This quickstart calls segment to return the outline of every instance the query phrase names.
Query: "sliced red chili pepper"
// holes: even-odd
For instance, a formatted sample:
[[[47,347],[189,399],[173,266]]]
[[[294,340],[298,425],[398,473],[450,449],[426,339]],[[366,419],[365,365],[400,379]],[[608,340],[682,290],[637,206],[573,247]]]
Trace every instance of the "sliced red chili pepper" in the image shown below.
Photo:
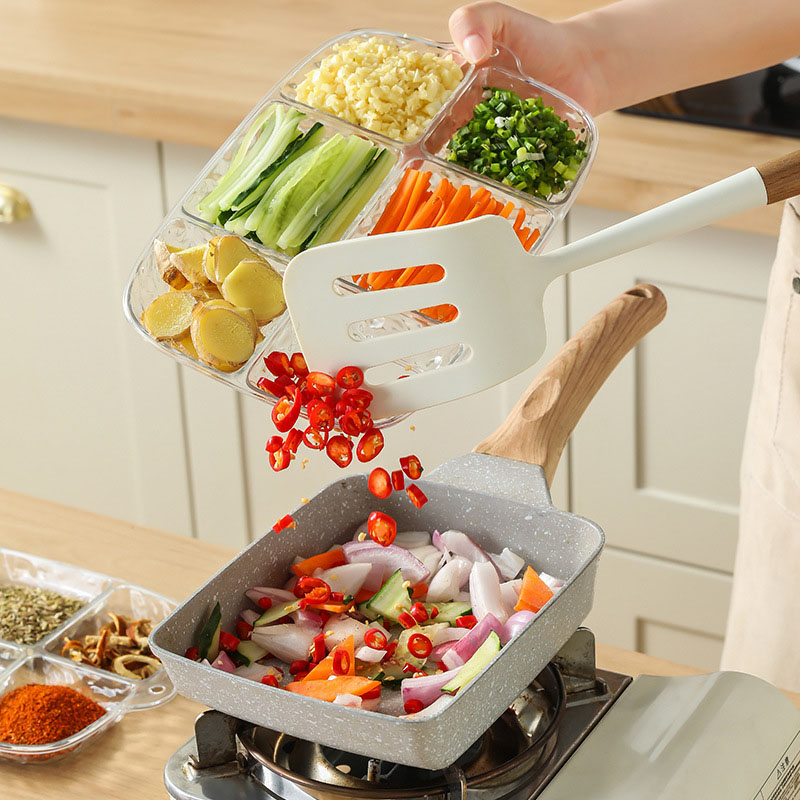
[[[295,585],[293,592],[296,597],[304,599],[313,604],[323,603],[329,600],[331,596],[331,591],[330,587],[325,581],[320,578],[309,576],[302,576]]]
[[[423,469],[420,461],[414,454],[399,458],[400,465],[404,473],[412,480],[417,480],[422,475]]]
[[[439,661],[437,662],[436,663],[437,669],[441,670],[443,672],[448,671],[449,668],[447,666],[443,661]]]
[[[305,445],[311,449],[318,450],[324,449],[328,438],[328,431],[320,431],[310,425],[306,429],[303,435],[303,441]]]
[[[362,700],[370,700],[379,698],[381,695],[381,687],[379,686],[361,695]]]
[[[289,527],[296,528],[296,522],[291,515],[285,515],[273,526],[273,530],[275,533],[279,533]]]
[[[293,371],[296,376],[301,377],[307,376],[309,372],[306,361],[302,353],[298,352],[292,354],[290,358],[290,364]]]
[[[423,634],[419,633],[415,633],[410,636],[408,642],[408,649],[416,658],[425,659],[430,655],[433,647],[431,640]]]
[[[219,648],[226,651],[235,651],[240,644],[240,640],[235,636],[225,631],[221,631],[219,637]]]
[[[347,467],[352,461],[352,442],[342,435],[337,435],[328,439],[326,446],[326,451],[330,459],[340,467],[343,468]]]
[[[391,474],[392,485],[395,490],[399,491],[403,489],[405,485],[405,476],[401,470],[394,470]]]
[[[249,640],[253,629],[253,626],[246,622],[242,620],[236,622],[235,627],[236,627],[237,635],[240,640]]]
[[[356,454],[359,461],[363,462],[367,462],[375,458],[382,450],[384,446],[384,439],[383,435],[379,429],[373,427],[365,432],[361,439],[360,439],[356,448]]]
[[[272,602],[271,598],[265,596],[258,599],[257,604],[262,610],[269,610],[272,606]]]
[[[477,623],[477,619],[473,614],[460,616],[456,620],[456,626],[459,627],[472,629]]]
[[[333,603],[339,603],[344,602],[345,597],[343,593],[336,591],[332,591],[330,597],[330,601]]]
[[[307,671],[309,666],[309,662],[305,660],[296,660],[292,661],[289,667],[289,672],[291,675],[295,675],[300,672]]]
[[[338,400],[335,405],[334,409],[336,417],[340,417],[349,412],[352,408],[346,404],[343,400]]]
[[[439,614],[439,610],[437,606],[432,606],[430,613],[430,617],[431,619],[435,619]]]
[[[365,632],[364,639],[365,645],[376,650],[385,650],[388,642],[384,632],[375,628],[370,628]]]
[[[405,663],[402,668],[402,672],[406,674],[413,673],[417,671],[417,667],[414,665],[409,663]]]
[[[371,392],[360,388],[345,390],[341,399],[347,404],[351,406],[355,409],[365,409],[370,405],[374,398]]]
[[[185,658],[195,661],[199,660],[199,649],[196,647],[189,647],[185,652]]]
[[[302,406],[302,399],[301,394],[294,386],[293,398],[285,397],[280,398],[273,408],[271,413],[271,417],[276,429],[282,433],[286,433],[293,427],[299,416]]]
[[[266,451],[272,453],[276,452],[282,448],[283,444],[283,438],[278,435],[273,435],[268,438],[266,445]]]
[[[415,627],[417,624],[416,620],[407,612],[404,611],[399,614],[398,619],[399,623],[405,628],[407,629]]]
[[[353,366],[347,366],[339,370],[336,376],[336,381],[344,390],[358,388],[364,382],[364,373],[360,368]]]
[[[367,526],[370,537],[377,543],[385,547],[389,545],[394,541],[397,531],[397,526],[395,520],[390,516],[382,512],[374,511],[369,516],[367,522]]]
[[[342,649],[337,649],[334,653],[332,668],[333,673],[340,676],[348,674],[351,662],[349,652]]]
[[[381,499],[384,499],[390,496],[392,492],[392,487],[389,474],[385,469],[379,467],[373,469],[370,474],[368,480],[368,488],[373,495]]]
[[[419,624],[429,619],[429,615],[423,604],[420,602],[416,602],[410,608],[409,612]]]
[[[277,397],[283,396],[284,392],[284,387],[277,382],[265,377],[261,377],[257,382],[257,387],[263,391],[265,391]]]
[[[293,377],[293,372],[289,358],[284,352],[274,351],[264,358],[265,367],[275,376],[282,376]]]
[[[325,637],[323,632],[314,637],[311,647],[311,661],[318,664],[325,656],[326,651],[325,644]]]
[[[411,484],[406,490],[409,498],[414,506],[419,509],[429,500],[421,489],[415,484]]]
[[[289,451],[283,448],[273,453],[269,452],[269,462],[272,469],[277,472],[281,471],[289,467],[291,460],[291,455]]]
[[[417,713],[423,710],[424,706],[423,702],[416,698],[411,698],[413,699],[406,700],[404,704],[404,709],[407,714],[412,714]]]
[[[275,675],[270,674],[262,676],[261,680],[262,684],[275,687],[279,687],[279,683]]]
[[[308,391],[314,396],[321,397],[332,395],[336,389],[336,382],[333,377],[325,373],[317,371],[313,371],[308,374],[306,379]]]
[[[398,645],[398,643],[396,640],[389,643],[386,648],[386,655],[384,660],[390,660],[394,655]]]
[[[303,432],[296,428],[294,428],[288,432],[284,446],[287,449],[292,452],[296,452],[303,439]]]
[[[328,431],[333,428],[335,421],[335,412],[328,404],[317,398],[313,398],[309,403],[307,407],[308,418],[310,425],[320,431]]]
[[[372,416],[368,410],[364,409],[354,409],[341,416],[339,424],[343,432],[349,435],[356,436],[372,428],[373,424]]]

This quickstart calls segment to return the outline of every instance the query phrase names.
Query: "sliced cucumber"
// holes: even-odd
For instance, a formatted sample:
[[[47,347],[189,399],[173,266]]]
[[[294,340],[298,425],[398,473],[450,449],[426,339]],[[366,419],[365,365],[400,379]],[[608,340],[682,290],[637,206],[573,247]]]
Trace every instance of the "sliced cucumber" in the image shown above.
[[[219,653],[219,639],[221,627],[221,609],[218,601],[201,630],[198,639],[198,654],[199,660],[207,659],[209,662],[213,662],[217,657]]]
[[[368,606],[373,598],[370,599],[362,603],[357,606],[357,610],[364,616],[371,621],[373,621],[379,617],[380,617],[380,612],[372,609]]]
[[[254,628],[268,624],[296,611],[300,608],[300,600],[289,601],[273,606],[265,611],[254,623]]]
[[[399,621],[399,615],[410,608],[411,602],[409,596],[408,588],[404,585],[404,581],[401,570],[397,570],[390,577],[383,586],[366,604],[369,614],[365,613],[365,617],[371,614],[379,615],[394,622]]]
[[[268,653],[267,649],[252,641],[246,640],[242,640],[239,644],[235,652],[237,659],[242,664],[246,666],[263,658]]]
[[[471,602],[455,601],[454,602],[432,603],[423,603],[430,616],[430,614],[434,606],[438,609],[438,613],[435,618],[430,619],[430,622],[436,623],[445,622],[450,623],[454,622],[461,616],[471,611]]]
[[[457,675],[442,688],[442,692],[452,694],[460,689],[480,673],[484,667],[488,664],[501,649],[501,644],[498,636],[493,630],[485,641],[459,671]]]
[[[304,245],[303,249],[339,240],[346,230],[380,185],[395,162],[395,155],[388,150],[383,150],[367,167],[339,204],[324,220],[318,229]]]

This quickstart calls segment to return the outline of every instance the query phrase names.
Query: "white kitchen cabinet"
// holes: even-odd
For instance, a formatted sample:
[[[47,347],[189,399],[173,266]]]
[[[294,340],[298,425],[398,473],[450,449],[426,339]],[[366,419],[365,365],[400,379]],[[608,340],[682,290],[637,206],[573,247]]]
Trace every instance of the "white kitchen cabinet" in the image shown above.
[[[0,118],[0,182],[16,188],[29,198],[34,217],[0,227],[0,259],[4,271],[0,331],[3,383],[0,422],[3,457],[0,466],[0,486],[135,522],[187,534],[192,530],[177,366],[155,356],[122,317],[122,291],[135,259],[161,215],[161,188],[157,144],[146,141]]]
[[[732,581],[731,576],[701,568],[675,563],[607,546],[600,558],[594,606],[586,622],[603,643],[710,670],[718,670],[724,635]]]
[[[307,465],[296,462],[285,472],[273,473],[263,446],[271,431],[268,406],[216,383],[188,369],[182,370],[185,390],[189,456],[196,525],[199,537],[238,547],[269,529],[277,519],[333,480],[365,469],[365,465],[355,464],[343,471],[326,458],[311,454]],[[536,371],[536,367],[510,383],[469,398],[416,414],[386,432],[386,448],[375,464],[391,465],[401,456],[414,452],[429,470],[446,459],[468,451],[499,424]],[[163,144],[163,158],[167,204],[175,203],[212,153],[202,148]],[[566,329],[565,283],[561,281],[549,289],[546,305],[551,340],[546,358],[563,342]],[[563,507],[567,502],[567,452],[554,485],[554,500]],[[563,231],[556,231],[552,240],[555,245],[563,241]]]

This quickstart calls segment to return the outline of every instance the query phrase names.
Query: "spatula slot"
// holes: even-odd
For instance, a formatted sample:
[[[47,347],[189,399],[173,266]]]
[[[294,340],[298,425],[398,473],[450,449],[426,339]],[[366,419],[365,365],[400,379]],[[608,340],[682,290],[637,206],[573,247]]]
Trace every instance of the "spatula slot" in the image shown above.
[[[339,276],[334,282],[333,287],[336,294],[342,295],[351,293],[357,288],[370,291],[377,291],[390,288],[398,288],[425,283],[437,283],[445,277],[445,268],[439,264],[423,264],[415,266],[386,268],[362,274]]]
[[[413,380],[415,376],[467,362],[471,359],[473,354],[472,349],[468,344],[458,343],[373,366],[365,372],[365,382],[373,387],[385,385],[400,379],[409,379]]]
[[[423,309],[418,309],[355,321],[348,324],[347,333],[350,338],[355,341],[362,341],[413,329],[418,329],[434,323],[445,324],[456,321],[459,314],[458,309],[451,304]]]

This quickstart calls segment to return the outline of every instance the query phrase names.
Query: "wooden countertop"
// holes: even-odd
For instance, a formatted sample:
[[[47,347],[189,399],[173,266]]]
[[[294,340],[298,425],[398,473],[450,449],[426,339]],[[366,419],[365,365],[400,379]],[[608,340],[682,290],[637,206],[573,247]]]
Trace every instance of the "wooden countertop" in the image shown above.
[[[178,599],[184,598],[232,557],[233,550],[149,529],[10,492],[0,489],[0,545],[76,564],[124,579]],[[130,714],[86,750],[50,765],[23,766],[0,761],[0,779],[3,800],[28,800],[32,797],[58,797],[163,798],[162,771],[169,756],[191,736],[194,719],[203,707],[179,696],[162,708]],[[610,647],[598,645],[598,666],[628,674],[686,675],[699,673],[697,669]],[[789,695],[799,709],[800,695]]]
[[[434,3],[424,0],[371,2],[368,15],[360,0],[340,0],[336,4],[302,0],[283,2],[259,0],[232,9],[211,0],[139,0],[135,3],[111,3],[99,0],[0,0],[3,40],[0,49],[0,113],[11,117],[216,148],[258,99],[305,54],[330,37],[350,28],[370,27],[407,32],[446,41],[448,17],[459,0]],[[798,148],[797,140],[608,113],[599,120],[601,143],[592,173],[581,193],[581,204],[636,213],[749,166]],[[517,0],[516,5],[554,20],[603,4],[602,0]],[[773,235],[778,231],[779,207],[756,210],[722,223],[723,227]]]

